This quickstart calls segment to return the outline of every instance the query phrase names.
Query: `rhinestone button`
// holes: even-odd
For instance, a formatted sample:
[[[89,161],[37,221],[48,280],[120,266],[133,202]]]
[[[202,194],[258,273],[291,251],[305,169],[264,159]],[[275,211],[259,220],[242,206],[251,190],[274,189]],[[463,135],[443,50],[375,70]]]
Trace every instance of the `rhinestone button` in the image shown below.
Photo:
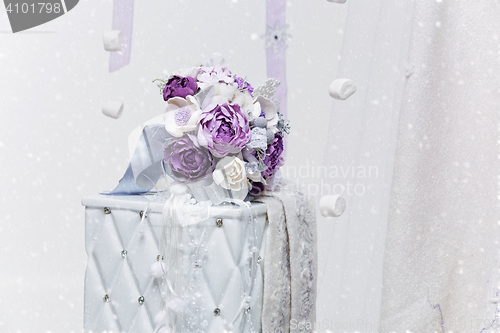
[[[143,305],[145,301],[145,300],[144,296],[140,296],[138,299],[138,303],[141,305]]]
[[[127,252],[128,251],[125,250],[121,251],[121,254],[122,258],[126,258],[127,256]]]
[[[217,218],[215,222],[217,227],[222,227],[223,225],[223,219],[221,218]]]
[[[219,308],[215,308],[214,311],[214,315],[216,316],[220,316],[221,310]]]
[[[143,212],[145,211],[140,211],[139,216],[140,214],[141,220],[144,216],[145,219],[147,217],[147,213]]]
[[[261,256],[258,256],[257,261],[258,264],[260,264],[262,259]]]
[[[108,207],[104,207],[104,213],[106,214],[110,214],[111,213],[111,209]]]
[[[250,313],[251,309],[249,306],[246,310],[246,313]]]
[[[104,294],[103,301],[105,303],[109,303],[110,298],[108,294],[106,294],[105,296]]]

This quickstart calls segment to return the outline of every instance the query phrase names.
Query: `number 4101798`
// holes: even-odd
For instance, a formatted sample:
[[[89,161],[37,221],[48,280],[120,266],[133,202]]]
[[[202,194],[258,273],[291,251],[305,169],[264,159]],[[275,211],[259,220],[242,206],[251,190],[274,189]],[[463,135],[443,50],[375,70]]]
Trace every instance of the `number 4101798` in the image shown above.
[[[6,10],[9,14],[13,12],[17,14],[18,13],[53,13],[51,12],[57,13],[61,13],[61,4],[59,3],[51,4],[53,3],[30,3],[32,4],[24,3],[14,3],[16,4],[9,3]]]

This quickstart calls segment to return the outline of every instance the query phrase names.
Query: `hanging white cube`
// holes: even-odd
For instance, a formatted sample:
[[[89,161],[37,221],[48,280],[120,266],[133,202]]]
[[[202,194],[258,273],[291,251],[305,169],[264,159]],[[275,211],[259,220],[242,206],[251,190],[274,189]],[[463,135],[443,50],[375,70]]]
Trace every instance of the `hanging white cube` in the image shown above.
[[[102,113],[107,116],[116,119],[120,118],[122,114],[123,110],[123,102],[118,100],[109,100],[107,101],[106,101],[102,108]]]
[[[346,200],[338,195],[326,195],[320,198],[319,207],[322,216],[327,217],[338,217],[342,215],[345,210],[346,206]]]
[[[353,81],[349,79],[344,78],[341,78],[334,80],[331,84],[329,88],[329,93],[331,97],[336,99],[343,100],[347,99],[348,98],[353,94],[356,92],[357,88]]]
[[[121,31],[117,30],[107,30],[109,31],[104,31],[103,36],[103,41],[104,47],[106,51],[121,51],[122,43],[122,38]]]

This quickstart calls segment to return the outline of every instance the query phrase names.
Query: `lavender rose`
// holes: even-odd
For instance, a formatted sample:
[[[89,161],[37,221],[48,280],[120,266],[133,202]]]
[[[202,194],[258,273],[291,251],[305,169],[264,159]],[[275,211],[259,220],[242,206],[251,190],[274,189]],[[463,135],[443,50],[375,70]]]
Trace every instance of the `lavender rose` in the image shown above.
[[[212,155],[221,158],[229,154],[239,153],[250,139],[250,130],[248,120],[241,111],[239,105],[230,105],[226,103],[221,105],[215,104],[207,106],[200,117],[198,128],[198,138],[200,145],[209,149]]]
[[[284,149],[283,138],[280,133],[275,133],[273,142],[268,146],[266,151],[266,155],[263,162],[268,168],[262,172],[263,176],[267,179],[267,178],[272,176],[279,168],[284,165],[284,157],[281,156]]]
[[[168,80],[163,90],[163,97],[165,101],[173,97],[180,97],[185,98],[189,95],[194,95],[198,87],[198,86],[194,78],[190,77],[183,77],[175,75]]]
[[[211,173],[214,169],[213,157],[208,151],[200,146],[197,137],[186,132],[185,135],[179,138],[172,138],[167,147],[164,148],[163,153],[163,159],[165,163],[171,170],[174,177],[178,180],[184,182],[190,180],[196,180],[204,178]]]

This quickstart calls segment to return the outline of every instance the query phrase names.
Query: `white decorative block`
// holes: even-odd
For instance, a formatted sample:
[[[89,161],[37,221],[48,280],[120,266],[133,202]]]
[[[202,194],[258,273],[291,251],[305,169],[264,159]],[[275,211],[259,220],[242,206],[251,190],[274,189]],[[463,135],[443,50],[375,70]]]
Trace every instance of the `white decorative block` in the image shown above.
[[[161,279],[154,278],[151,274],[151,265],[158,260],[163,204],[159,202],[151,202],[153,195],[110,196],[96,195],[82,199],[82,203],[86,208],[86,248],[88,256],[85,284],[84,332],[152,332],[156,326],[155,320],[161,320],[158,315],[165,305],[160,290]],[[210,218],[187,226],[182,229],[183,260],[190,260],[198,247],[193,244],[201,239],[200,256],[192,275],[191,288],[182,299],[192,298],[192,302],[185,302],[185,308],[180,309],[180,302],[167,306],[183,312],[177,324],[177,332],[223,332],[233,320],[243,300],[249,301],[250,309],[233,327],[233,332],[260,332],[262,304],[264,255],[265,251],[266,208],[264,204],[253,203],[251,207],[255,225],[255,242],[260,258],[257,265],[257,272],[251,295],[244,295],[251,281],[250,271],[251,255],[254,250],[252,227],[241,208],[228,204],[210,208]],[[141,226],[141,211],[145,211],[149,202],[149,209]]]
[[[122,101],[114,100],[109,100],[103,105],[102,110],[103,114],[109,117],[116,119],[120,118],[121,115],[123,111],[123,103]]]
[[[342,215],[345,210],[346,206],[346,201],[344,198],[337,195],[326,195],[321,197],[319,204],[319,208],[322,216],[327,217],[338,217]]]
[[[341,78],[334,80],[331,84],[329,88],[329,93],[331,97],[336,99],[343,100],[347,99],[348,98],[353,94],[356,92],[357,88],[353,81],[349,79]]]
[[[122,38],[121,31],[117,30],[108,30],[103,33],[103,41],[104,47],[106,51],[120,51],[122,46]]]

